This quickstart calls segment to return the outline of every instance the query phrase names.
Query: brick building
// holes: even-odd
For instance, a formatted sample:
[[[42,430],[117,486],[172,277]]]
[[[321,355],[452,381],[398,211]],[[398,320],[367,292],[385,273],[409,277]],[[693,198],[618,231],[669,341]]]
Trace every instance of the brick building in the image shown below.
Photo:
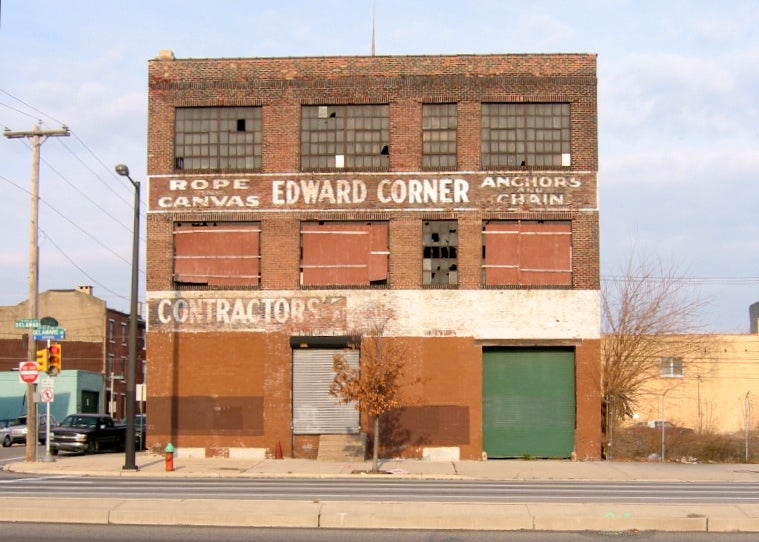
[[[95,296],[91,286],[81,286],[76,289],[58,289],[41,292],[38,297],[38,311],[40,319],[53,318],[65,331],[65,340],[60,341],[62,349],[62,365],[64,370],[76,370],[102,374],[104,385],[98,397],[81,398],[76,404],[90,404],[103,405],[106,412],[119,419],[125,415],[126,401],[125,369],[128,356],[128,332],[129,314],[108,308],[103,300]],[[27,333],[31,330],[15,328],[15,322],[27,319],[29,314],[28,301],[24,301],[16,305],[0,307],[0,371],[18,370],[19,362],[27,359]],[[137,384],[144,383],[144,364],[146,359],[144,345],[145,321],[140,317],[138,327]],[[10,411],[17,415],[18,406],[14,403],[7,406],[0,396],[0,417]],[[47,341],[38,341],[38,348],[44,348]]]
[[[317,457],[325,435],[371,433],[372,424],[328,395],[333,358],[363,328],[370,313],[388,316],[387,336],[409,348],[409,404],[385,420],[382,455],[417,457],[446,454],[467,459],[513,456],[600,458],[600,328],[596,56],[588,54],[208,59],[177,59],[167,50],[149,63],[147,342],[151,444],[202,450],[207,454],[270,453],[280,446],[285,456]],[[360,364],[360,348],[351,361]]]

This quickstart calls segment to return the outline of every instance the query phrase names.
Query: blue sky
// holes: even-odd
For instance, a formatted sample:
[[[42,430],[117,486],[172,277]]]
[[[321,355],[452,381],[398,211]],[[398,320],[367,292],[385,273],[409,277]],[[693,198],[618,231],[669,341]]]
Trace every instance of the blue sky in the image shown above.
[[[659,259],[690,282],[710,304],[703,317],[709,331],[743,333],[749,330],[748,305],[759,300],[759,221],[757,217],[759,158],[759,0],[734,0],[722,3],[694,0],[593,0],[512,2],[505,0],[432,1],[374,0],[376,55],[530,53],[594,53],[598,55],[599,144],[602,276],[606,280],[617,275],[631,251],[639,257]],[[0,12],[0,126],[16,131],[31,130],[39,119],[44,129],[71,128],[70,138],[49,138],[41,147],[40,194],[40,291],[88,285],[114,309],[129,311],[133,186],[112,171],[116,163],[128,163],[135,181],[146,179],[147,61],[170,48],[178,58],[362,55],[371,54],[373,0],[259,1],[132,0],[128,2],[101,1],[4,0]],[[0,189],[4,211],[0,216],[0,305],[15,305],[28,297],[31,150],[25,140],[1,138],[0,143]],[[144,246],[140,266],[144,289]]]

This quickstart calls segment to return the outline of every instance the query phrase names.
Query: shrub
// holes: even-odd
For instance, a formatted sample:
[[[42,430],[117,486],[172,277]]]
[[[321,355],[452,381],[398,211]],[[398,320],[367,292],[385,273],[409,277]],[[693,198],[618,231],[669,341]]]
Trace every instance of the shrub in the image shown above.
[[[664,432],[666,461],[685,461],[731,463],[742,463],[746,461],[746,442],[744,434],[696,433],[689,429],[674,427],[667,427]],[[653,457],[660,461],[662,449],[662,428],[651,428],[643,426],[635,426],[616,430],[611,449],[613,460],[647,461]],[[752,434],[749,439],[749,462],[759,462],[759,436]]]

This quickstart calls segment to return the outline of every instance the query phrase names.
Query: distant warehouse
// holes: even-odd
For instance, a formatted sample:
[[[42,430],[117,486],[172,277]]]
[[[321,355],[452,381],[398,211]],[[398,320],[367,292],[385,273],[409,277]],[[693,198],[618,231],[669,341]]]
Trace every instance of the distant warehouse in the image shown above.
[[[318,458],[326,440],[372,435],[373,423],[328,394],[334,354],[346,352],[373,313],[387,316],[386,338],[404,343],[407,353],[408,403],[382,420],[381,457],[452,457],[465,459],[525,457],[600,459],[600,306],[596,55],[584,54],[408,56],[221,59],[177,59],[166,50],[149,63],[148,206],[148,402],[151,420],[150,444],[200,450],[207,455],[246,453]],[[350,362],[361,366],[362,349],[349,350]]]

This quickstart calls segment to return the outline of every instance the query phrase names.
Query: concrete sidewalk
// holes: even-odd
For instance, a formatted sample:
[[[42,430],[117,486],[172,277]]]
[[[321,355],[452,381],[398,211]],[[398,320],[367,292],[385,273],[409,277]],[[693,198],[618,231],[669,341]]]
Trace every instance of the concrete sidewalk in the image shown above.
[[[0,521],[16,521],[123,524],[244,526],[268,527],[481,530],[625,531],[630,530],[687,531],[742,531],[759,532],[759,504],[736,505],[554,504],[449,504],[431,503],[299,501],[225,501],[198,499],[150,500],[108,499],[63,499],[47,500],[45,517],[40,517],[39,501],[35,499],[3,498],[0,492]],[[402,460],[381,461],[380,468],[385,474],[361,474],[371,469],[371,462],[357,463],[286,459],[239,459],[183,457],[181,451],[174,457],[174,470],[167,473],[163,456],[140,453],[136,455],[137,471],[123,470],[124,454],[99,454],[90,456],[60,455],[52,462],[16,463],[5,466],[6,471],[44,475],[75,476],[265,478],[288,477],[308,477],[331,478],[365,476],[393,478],[441,479],[642,481],[731,481],[742,483],[759,481],[759,465],[595,462],[547,461],[444,461]]]

